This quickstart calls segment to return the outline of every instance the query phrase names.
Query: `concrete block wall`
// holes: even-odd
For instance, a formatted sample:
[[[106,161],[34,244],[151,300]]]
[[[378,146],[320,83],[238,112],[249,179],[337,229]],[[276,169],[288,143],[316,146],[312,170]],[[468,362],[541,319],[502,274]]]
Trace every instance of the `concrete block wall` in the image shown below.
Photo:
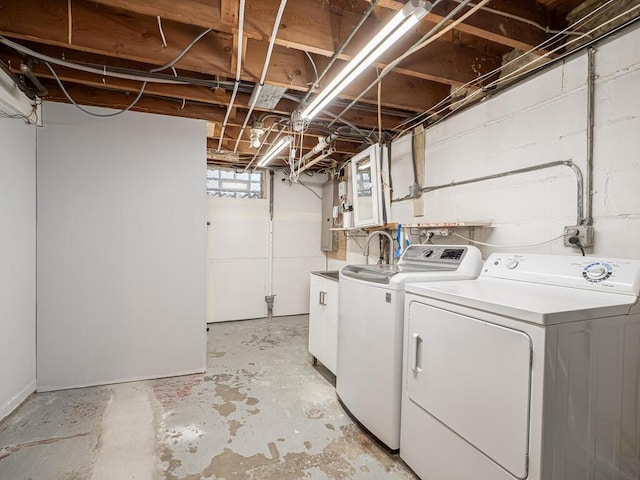
[[[586,175],[587,77],[587,58],[584,52],[426,130],[425,186],[443,184],[559,160],[573,160]],[[595,246],[587,253],[619,257],[640,258],[640,206],[640,194],[637,190],[640,180],[640,135],[640,55],[636,46],[640,41],[640,28],[636,27],[596,45],[595,138],[593,215],[596,235]],[[475,240],[510,246],[505,248],[481,247],[485,255],[493,251],[518,251],[572,254],[580,253],[574,248],[564,247],[561,239],[533,248],[520,249],[511,245],[534,244],[560,236],[565,225],[574,225],[576,221],[576,179],[568,167],[555,167],[549,169],[431,192],[423,195],[425,216],[414,217],[412,202],[397,202],[392,205],[392,221],[403,223],[471,221],[489,221],[493,227],[476,229]],[[398,141],[392,150],[400,156],[391,163],[395,198],[406,195],[412,177],[409,153]],[[434,238],[444,243],[461,243],[460,238]]]

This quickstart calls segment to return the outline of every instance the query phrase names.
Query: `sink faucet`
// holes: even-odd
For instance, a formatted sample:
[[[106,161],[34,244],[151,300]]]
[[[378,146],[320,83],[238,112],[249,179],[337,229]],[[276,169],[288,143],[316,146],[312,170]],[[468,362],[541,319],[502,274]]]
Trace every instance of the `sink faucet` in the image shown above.
[[[377,235],[385,236],[388,240],[390,249],[389,250],[389,264],[393,264],[393,238],[388,232],[380,230],[371,232],[367,235],[365,247],[363,253],[366,259],[366,263],[368,264],[369,251],[371,238]]]

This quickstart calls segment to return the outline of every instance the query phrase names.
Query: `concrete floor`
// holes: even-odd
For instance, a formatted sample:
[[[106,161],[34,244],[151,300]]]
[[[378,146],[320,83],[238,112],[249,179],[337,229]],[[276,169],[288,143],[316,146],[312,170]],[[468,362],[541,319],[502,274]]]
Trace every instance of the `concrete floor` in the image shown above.
[[[206,374],[38,394],[32,396],[0,425],[0,480],[189,480],[212,479],[228,480],[369,479],[417,479],[398,458],[383,451],[350,420],[338,403],[329,373],[311,366],[307,350],[307,315],[213,324],[208,335],[208,366]]]

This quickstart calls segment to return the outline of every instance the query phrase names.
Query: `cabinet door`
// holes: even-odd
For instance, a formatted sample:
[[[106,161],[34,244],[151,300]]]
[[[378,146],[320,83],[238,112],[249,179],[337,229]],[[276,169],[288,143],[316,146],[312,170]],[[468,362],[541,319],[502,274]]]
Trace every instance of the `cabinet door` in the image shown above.
[[[323,358],[321,361],[335,376],[337,368],[338,344],[338,295],[339,289],[338,282],[330,280],[326,280],[325,287],[325,296],[324,337]]]
[[[310,295],[309,318],[309,352],[320,361],[324,363],[323,356],[323,347],[324,325],[325,308],[322,304],[322,299],[325,295],[324,294],[325,279],[317,275],[310,274]]]

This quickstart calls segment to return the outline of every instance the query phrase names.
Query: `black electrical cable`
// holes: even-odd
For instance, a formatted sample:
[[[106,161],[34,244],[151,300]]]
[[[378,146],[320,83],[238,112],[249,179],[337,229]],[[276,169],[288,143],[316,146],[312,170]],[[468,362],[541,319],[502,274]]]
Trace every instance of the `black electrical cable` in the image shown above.
[[[585,252],[583,247],[581,244],[579,237],[575,236],[571,236],[568,240],[569,243],[577,248],[579,248],[582,254],[582,256],[585,256]]]

